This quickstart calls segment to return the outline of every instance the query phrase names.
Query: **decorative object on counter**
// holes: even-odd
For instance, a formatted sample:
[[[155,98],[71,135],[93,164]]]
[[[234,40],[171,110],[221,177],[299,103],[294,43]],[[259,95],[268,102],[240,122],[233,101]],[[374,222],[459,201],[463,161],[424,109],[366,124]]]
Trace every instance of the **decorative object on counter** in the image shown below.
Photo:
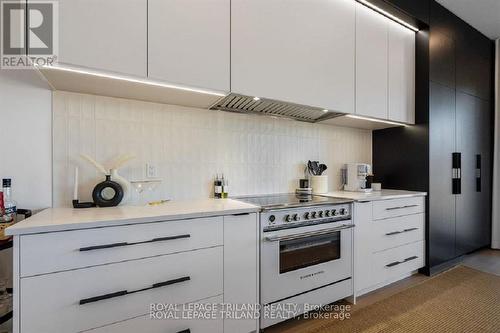
[[[129,197],[131,184],[128,180],[123,177],[118,173],[118,169],[124,166],[126,163],[135,158],[135,156],[131,154],[124,154],[118,156],[109,163],[109,168],[106,168],[101,164],[97,162],[89,156],[85,154],[79,155],[95,167],[97,171],[101,172],[105,176],[110,175],[114,181],[118,183],[122,187],[123,191],[123,198],[122,203],[125,203]]]
[[[381,191],[382,189],[381,183],[372,183],[371,186],[372,190],[375,191]]]
[[[327,166],[324,164],[320,164],[319,161],[310,161],[309,159],[308,163],[307,167],[308,167],[309,174],[313,176],[320,176],[324,173],[323,172],[327,170]]]
[[[345,177],[343,185],[345,191],[358,192],[370,192],[373,190],[367,187],[367,178],[371,173],[371,165],[363,163],[348,163],[345,167]]]
[[[327,170],[327,166],[324,164],[320,164],[319,161],[312,161],[308,160],[307,169],[310,176],[311,182],[312,193],[317,194],[322,194],[328,192],[328,176],[324,175],[323,176],[323,172]]]
[[[4,230],[12,225],[16,223],[17,217],[17,203],[12,199],[12,195],[11,186],[12,183],[10,178],[6,178],[2,180],[3,189],[2,190],[2,198],[0,201],[0,240],[7,240],[11,237],[5,235]]]
[[[218,173],[217,173],[214,180],[214,198],[219,199],[224,198],[228,198],[229,194],[229,186],[227,178],[225,178],[223,173],[222,172],[220,178]]]
[[[299,188],[296,189],[296,194],[301,195],[311,195],[312,193],[312,189],[313,188],[309,187],[309,179],[299,179]]]
[[[328,192],[328,176],[326,175],[319,175],[317,176],[311,176],[311,181],[312,193],[315,194],[323,194]]]
[[[74,191],[73,198],[72,202],[73,208],[89,208],[94,207],[96,206],[94,202],[86,202],[80,203],[78,197],[79,177],[79,168],[75,166],[74,181]]]
[[[229,189],[228,180],[224,178],[224,174],[222,174],[222,180],[221,178],[222,184],[222,198],[228,198],[229,193]]]
[[[144,205],[146,205],[150,204],[150,202],[151,198],[147,198],[147,193],[151,193],[152,192],[161,184],[163,180],[159,178],[155,179],[152,179],[134,180],[130,182],[135,191],[139,196],[139,202]],[[155,198],[153,202],[158,202],[157,198]]]
[[[110,175],[106,175],[106,180],[96,185],[93,191],[92,196],[95,204],[100,207],[113,207],[118,205],[122,201],[124,193],[122,186],[118,183],[112,180]]]
[[[374,175],[372,174],[370,174],[366,176],[366,187],[367,189],[372,188],[372,184],[374,179]]]
[[[170,201],[170,199],[162,199],[164,200],[153,201],[148,203],[149,206],[158,206],[166,203]]]

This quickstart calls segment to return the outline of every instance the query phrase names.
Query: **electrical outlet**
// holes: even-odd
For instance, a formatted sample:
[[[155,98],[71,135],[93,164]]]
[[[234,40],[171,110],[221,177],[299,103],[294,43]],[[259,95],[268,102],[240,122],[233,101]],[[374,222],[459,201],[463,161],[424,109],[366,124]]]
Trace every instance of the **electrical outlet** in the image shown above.
[[[153,164],[149,163],[147,163],[146,166],[146,177],[149,178],[156,178],[158,177],[158,173],[157,166]]]

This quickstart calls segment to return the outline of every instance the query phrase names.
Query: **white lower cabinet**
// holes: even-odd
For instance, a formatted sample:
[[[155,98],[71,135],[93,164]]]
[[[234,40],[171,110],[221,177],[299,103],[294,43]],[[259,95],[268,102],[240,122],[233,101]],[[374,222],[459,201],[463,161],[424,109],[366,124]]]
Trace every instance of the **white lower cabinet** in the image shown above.
[[[149,319],[151,304],[171,304],[179,306],[192,303],[218,303],[221,310],[220,303],[241,304],[258,304],[258,219],[255,213],[216,217],[151,223],[139,225],[106,227],[93,229],[16,236],[14,240],[15,280],[16,289],[14,333],[52,333],[57,332],[74,333],[88,331],[96,332],[191,333],[252,332],[258,330],[258,318],[245,320],[226,319],[221,311],[208,319],[195,319],[189,316],[192,311],[174,319]],[[36,259],[23,255],[25,246],[32,254],[35,243],[43,253],[50,254],[50,260]],[[90,251],[80,251],[82,245],[97,246]],[[24,272],[32,272],[36,275],[23,276],[18,267],[23,267]],[[63,259],[65,264],[61,266],[56,265],[58,258]],[[20,241],[21,237],[29,237],[27,242]]]
[[[386,200],[371,202],[356,202],[354,206],[355,238],[355,283],[356,297],[406,277],[425,265],[425,216],[424,197],[409,198]]]

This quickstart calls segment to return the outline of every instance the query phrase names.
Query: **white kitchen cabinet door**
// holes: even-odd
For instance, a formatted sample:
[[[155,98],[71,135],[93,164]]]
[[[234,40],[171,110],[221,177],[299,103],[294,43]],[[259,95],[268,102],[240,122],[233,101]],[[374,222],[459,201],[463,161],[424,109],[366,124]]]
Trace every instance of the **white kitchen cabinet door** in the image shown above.
[[[415,32],[412,31],[393,21],[389,21],[389,50],[388,55],[389,59],[388,92],[388,104],[389,119],[391,120],[414,124],[415,118]]]
[[[354,69],[355,47],[355,2],[350,0],[251,0],[232,0],[231,17],[231,91],[235,93],[268,98],[324,108],[347,113],[354,113]]]
[[[148,77],[169,82],[229,92],[230,78],[230,0],[148,0]]]
[[[388,19],[372,10],[360,4],[356,4],[356,114],[371,117],[382,119],[388,119]]]
[[[224,216],[224,303],[228,303],[236,305],[253,305],[258,304],[258,277],[259,273],[258,262],[258,251],[259,247],[258,228],[258,221],[256,214]],[[245,333],[252,332],[257,330],[257,318],[253,319],[224,319],[224,332],[238,332]]]
[[[147,55],[147,0],[59,0],[59,53],[58,62],[62,64],[85,67],[101,70],[146,77]]]

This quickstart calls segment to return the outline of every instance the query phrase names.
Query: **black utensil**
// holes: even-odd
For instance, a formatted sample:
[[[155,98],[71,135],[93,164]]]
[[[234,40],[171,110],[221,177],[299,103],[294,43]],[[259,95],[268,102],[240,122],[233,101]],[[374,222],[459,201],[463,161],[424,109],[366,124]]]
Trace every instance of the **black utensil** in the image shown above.
[[[319,175],[322,175],[324,171],[328,170],[327,169],[327,166],[324,164],[320,164],[319,167]]]

